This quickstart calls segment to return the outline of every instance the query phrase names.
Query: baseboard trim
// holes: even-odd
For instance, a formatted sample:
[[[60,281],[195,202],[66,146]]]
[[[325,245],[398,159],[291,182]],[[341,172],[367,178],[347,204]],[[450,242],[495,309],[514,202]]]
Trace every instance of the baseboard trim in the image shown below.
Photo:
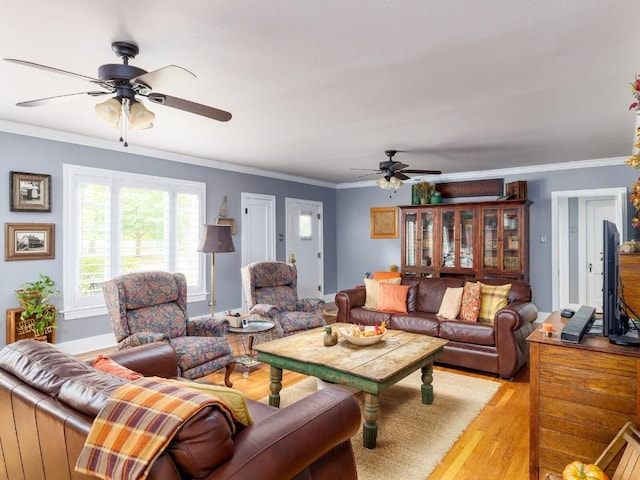
[[[69,354],[76,355],[113,347],[118,345],[112,332],[108,334],[105,334],[71,341],[56,343],[56,346]]]

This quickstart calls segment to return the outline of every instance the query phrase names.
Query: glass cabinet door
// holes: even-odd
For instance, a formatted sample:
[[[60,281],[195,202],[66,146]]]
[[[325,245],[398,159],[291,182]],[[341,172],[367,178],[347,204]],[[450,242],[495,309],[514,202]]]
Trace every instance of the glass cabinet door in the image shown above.
[[[405,257],[403,261],[404,266],[411,267],[417,266],[417,261],[416,250],[418,243],[418,213],[413,211],[411,212],[406,212],[405,215],[404,227]]]
[[[460,268],[474,268],[474,260],[473,256],[474,252],[474,232],[473,228],[474,222],[474,210],[469,209],[460,210],[460,220],[459,222],[461,227],[460,236]]]
[[[520,268],[520,247],[519,243],[520,233],[520,218],[518,209],[504,209],[502,217],[503,223],[503,242],[502,246],[503,258],[503,263],[502,268],[506,271],[518,271]]]
[[[421,212],[421,236],[422,238],[420,264],[421,267],[432,267],[435,250],[434,225],[434,211],[429,210]]]
[[[456,231],[456,210],[442,210],[442,268],[455,268],[457,265],[456,251],[455,247]]]
[[[483,252],[482,265],[484,269],[498,269],[498,244],[499,238],[498,209],[485,209],[483,213],[483,243],[482,248]]]

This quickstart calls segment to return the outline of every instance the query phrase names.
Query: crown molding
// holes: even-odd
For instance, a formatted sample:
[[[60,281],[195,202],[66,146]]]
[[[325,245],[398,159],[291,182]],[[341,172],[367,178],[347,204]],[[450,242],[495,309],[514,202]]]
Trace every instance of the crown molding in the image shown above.
[[[336,183],[307,178],[224,162],[132,145],[128,145],[126,153],[206,167],[239,173],[253,175],[335,189],[343,189],[377,187],[375,180],[358,182]],[[423,175],[412,178],[404,183],[411,184],[424,180],[436,182],[474,180],[499,176],[520,175],[527,173],[549,172],[565,170],[623,165],[628,157],[613,157],[608,158],[546,164],[488,170],[464,172],[439,175]],[[122,148],[120,143],[31,125],[0,120],[0,131],[15,134],[114,151],[122,153]]]
[[[335,189],[336,183],[270,171],[258,168],[238,165],[220,161],[207,159],[134,145],[130,144],[124,153],[195,165],[238,173],[253,175]],[[123,148],[120,143],[36,126],[0,120],[0,132],[4,132],[67,143],[114,151],[123,153]]]
[[[520,175],[528,173],[550,172],[574,169],[580,169],[623,165],[628,157],[612,157],[610,158],[596,159],[579,161],[565,162],[498,169],[455,173],[439,175],[423,175],[414,177],[404,183],[410,185],[424,180],[433,182],[454,181],[477,180],[487,178],[493,178],[497,176]],[[374,179],[373,181],[345,183],[337,184],[337,189],[343,189],[369,187],[377,187]]]

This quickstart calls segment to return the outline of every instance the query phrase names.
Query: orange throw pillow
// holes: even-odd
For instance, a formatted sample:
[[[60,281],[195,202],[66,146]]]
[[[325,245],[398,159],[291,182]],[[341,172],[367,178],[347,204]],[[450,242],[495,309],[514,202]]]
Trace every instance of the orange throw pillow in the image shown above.
[[[372,279],[377,280],[383,280],[396,278],[400,278],[402,274],[401,272],[383,271],[378,271],[373,273]]]
[[[474,282],[466,282],[464,287],[459,317],[462,320],[476,322],[480,313],[481,303],[481,284]]]
[[[102,355],[98,355],[93,364],[93,367],[99,370],[130,380],[136,380],[144,377],[141,374],[125,367],[119,364],[108,357]]]
[[[378,310],[390,313],[407,313],[407,298],[409,286],[403,285],[396,285],[382,281],[379,286]]]

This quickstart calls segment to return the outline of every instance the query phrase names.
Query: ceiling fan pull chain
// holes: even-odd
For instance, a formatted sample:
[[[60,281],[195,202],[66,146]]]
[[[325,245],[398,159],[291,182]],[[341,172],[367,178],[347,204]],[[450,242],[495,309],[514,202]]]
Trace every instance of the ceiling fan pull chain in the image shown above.
[[[120,140],[123,144],[124,147],[128,147],[128,121],[129,103],[129,99],[123,97],[122,102],[121,125],[121,136]]]

